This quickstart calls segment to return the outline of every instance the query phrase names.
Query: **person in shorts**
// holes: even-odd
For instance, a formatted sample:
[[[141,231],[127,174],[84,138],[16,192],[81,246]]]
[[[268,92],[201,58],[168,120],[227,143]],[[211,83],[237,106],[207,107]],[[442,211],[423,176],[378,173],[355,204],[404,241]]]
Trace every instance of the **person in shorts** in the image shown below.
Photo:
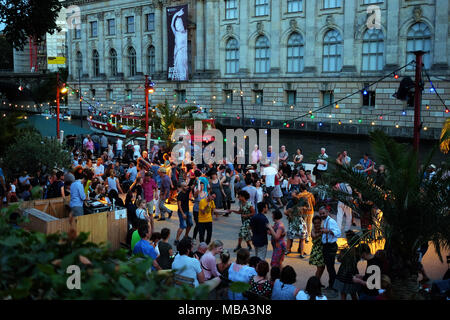
[[[179,185],[178,191],[177,202],[178,206],[179,228],[176,236],[175,245],[178,245],[180,236],[185,229],[185,237],[188,237],[190,230],[193,225],[192,215],[189,211],[189,199],[190,189],[186,182],[184,182]]]

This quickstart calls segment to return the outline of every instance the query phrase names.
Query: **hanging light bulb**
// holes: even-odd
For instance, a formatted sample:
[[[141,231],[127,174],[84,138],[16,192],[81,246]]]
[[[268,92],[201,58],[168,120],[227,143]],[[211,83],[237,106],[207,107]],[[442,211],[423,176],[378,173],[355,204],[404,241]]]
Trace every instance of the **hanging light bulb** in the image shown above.
[[[335,107],[337,109],[341,108],[340,107],[339,104],[336,104]]]
[[[395,126],[398,130],[399,126],[399,125],[398,122]]]
[[[399,79],[399,75],[398,74],[394,72],[394,77],[395,79]]]

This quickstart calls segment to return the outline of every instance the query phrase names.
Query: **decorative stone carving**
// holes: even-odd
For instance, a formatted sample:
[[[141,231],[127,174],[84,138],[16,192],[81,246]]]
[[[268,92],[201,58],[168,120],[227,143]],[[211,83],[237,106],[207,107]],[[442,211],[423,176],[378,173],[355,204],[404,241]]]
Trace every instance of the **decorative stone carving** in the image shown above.
[[[132,41],[131,37],[127,37],[126,44],[127,42],[127,46],[131,46],[132,45]]]
[[[326,23],[329,27],[330,26],[335,24],[334,17],[332,15],[328,15],[326,19]]]
[[[233,33],[233,26],[231,25],[227,25],[226,30],[227,34],[230,35]]]
[[[289,23],[291,28],[291,29],[296,30],[298,27],[297,21],[295,19],[291,19]]]
[[[136,15],[141,15],[142,13],[142,7],[136,7],[134,11]]]
[[[122,17],[121,16],[121,10],[120,9],[116,9],[115,12],[115,16],[118,18]]]
[[[97,13],[97,19],[100,20],[100,21],[104,19],[104,12],[99,12],[101,13]]]
[[[264,29],[264,25],[263,22],[258,22],[257,25],[257,31],[259,34],[263,34]]]
[[[152,35],[150,34],[147,35],[149,45],[152,45],[153,39],[152,40]]]
[[[420,21],[422,17],[423,13],[423,12],[420,6],[416,6],[413,10],[413,15],[416,22]]]
[[[81,22],[83,23],[87,23],[87,15],[81,15],[80,19],[81,17]]]

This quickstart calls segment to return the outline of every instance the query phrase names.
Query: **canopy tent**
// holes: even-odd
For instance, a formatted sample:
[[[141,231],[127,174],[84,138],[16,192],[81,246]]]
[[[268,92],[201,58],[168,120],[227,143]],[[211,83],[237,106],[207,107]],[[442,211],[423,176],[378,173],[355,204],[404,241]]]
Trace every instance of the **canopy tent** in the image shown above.
[[[30,126],[36,128],[43,136],[48,137],[56,137],[56,118],[47,118],[40,115],[33,115],[35,116],[30,116],[19,126],[26,127]],[[64,135],[83,135],[92,133],[92,131],[73,124],[67,121],[60,120],[60,130],[64,131]]]

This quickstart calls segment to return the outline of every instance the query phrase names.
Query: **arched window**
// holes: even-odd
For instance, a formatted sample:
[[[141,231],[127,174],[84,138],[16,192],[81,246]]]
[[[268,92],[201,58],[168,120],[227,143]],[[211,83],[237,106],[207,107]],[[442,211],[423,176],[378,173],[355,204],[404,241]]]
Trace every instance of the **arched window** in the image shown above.
[[[429,69],[431,66],[431,33],[429,28],[424,22],[420,22],[413,25],[409,30],[407,36],[407,63],[408,63],[414,60],[415,62],[415,56],[414,51],[418,51],[420,50],[425,52],[423,59],[425,69]],[[413,64],[407,67],[409,70],[414,69]]]
[[[239,46],[238,42],[235,38],[231,38],[227,41],[226,46],[226,58],[225,56],[226,72],[228,74],[233,74],[238,72],[239,70]]]
[[[132,47],[131,46],[128,50],[128,62],[129,76],[131,77],[135,76],[137,72],[136,53],[135,49]]]
[[[147,53],[148,65],[148,73],[149,75],[153,75],[155,72],[156,63],[155,58],[155,50],[154,46],[150,46],[148,49]]]
[[[363,39],[362,64],[362,71],[381,71],[384,66],[384,36],[382,31],[378,29],[370,29],[365,32]]]
[[[93,71],[93,75],[94,77],[98,77],[100,72],[99,69],[99,55],[97,50],[93,50],[93,65],[92,63]]]
[[[323,72],[336,72],[341,71],[342,67],[342,38],[340,33],[336,30],[331,30],[326,33],[324,37],[323,52]]]
[[[83,59],[82,54],[79,50],[76,54],[76,72],[81,74],[83,69]]]
[[[255,72],[258,73],[268,73],[270,69],[270,47],[269,40],[264,36],[259,36],[256,41],[255,52]]]
[[[300,33],[293,32],[290,36],[288,40],[287,47],[287,72],[302,72],[304,68],[304,45],[303,38]]]
[[[116,77],[118,73],[117,66],[117,53],[115,49],[110,49],[110,75],[114,77],[115,75]]]

